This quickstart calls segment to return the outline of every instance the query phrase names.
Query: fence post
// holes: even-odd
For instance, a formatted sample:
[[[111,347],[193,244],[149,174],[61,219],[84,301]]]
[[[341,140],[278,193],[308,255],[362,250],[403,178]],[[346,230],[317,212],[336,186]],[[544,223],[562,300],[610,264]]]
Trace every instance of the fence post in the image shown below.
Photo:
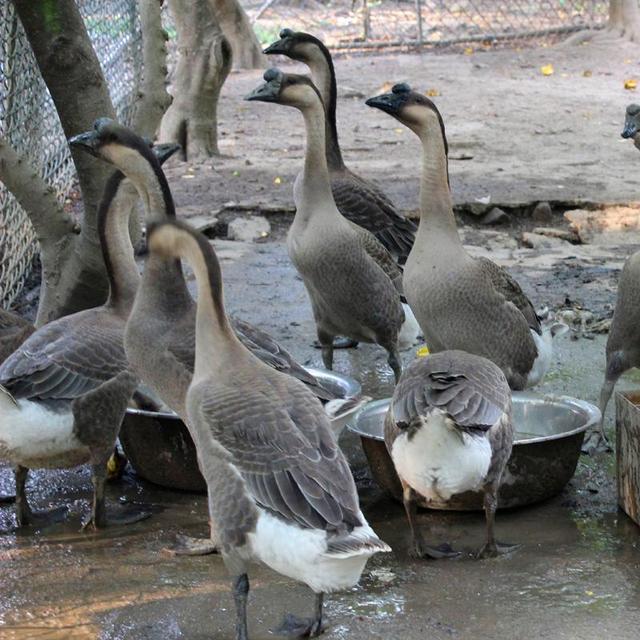
[[[370,36],[370,17],[369,13],[368,0],[363,0],[363,39],[365,42],[369,40]]]
[[[417,23],[418,25],[418,42],[421,47],[423,43],[423,35],[422,12],[422,0],[416,0]]]

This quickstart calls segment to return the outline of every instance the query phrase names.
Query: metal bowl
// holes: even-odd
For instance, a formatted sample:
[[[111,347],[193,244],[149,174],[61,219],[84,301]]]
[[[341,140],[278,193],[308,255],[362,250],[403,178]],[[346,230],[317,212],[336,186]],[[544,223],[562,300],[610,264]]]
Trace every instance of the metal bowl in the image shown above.
[[[513,392],[513,420],[515,435],[513,451],[502,479],[499,495],[499,508],[505,508],[521,506],[538,502],[558,494],[572,477],[575,471],[585,431],[598,423],[600,416],[598,408],[584,401],[564,396],[543,396],[528,392]],[[384,399],[369,403],[361,409],[349,426],[350,430],[359,435],[373,475],[379,485],[397,499],[402,500],[401,486],[392,461],[384,442],[384,419],[391,399]],[[453,496],[446,502],[423,500],[421,506],[426,508],[452,510],[482,510],[482,494],[477,492],[466,492]]]
[[[125,416],[119,437],[125,453],[135,471],[143,478],[165,487],[189,491],[206,491],[206,484],[199,470],[195,446],[184,422],[172,411],[149,411],[129,408]],[[345,399],[361,394],[361,385],[355,380],[332,371],[311,368],[306,369],[323,384]],[[351,412],[347,412],[331,423],[337,437],[343,428],[358,410],[357,405]]]

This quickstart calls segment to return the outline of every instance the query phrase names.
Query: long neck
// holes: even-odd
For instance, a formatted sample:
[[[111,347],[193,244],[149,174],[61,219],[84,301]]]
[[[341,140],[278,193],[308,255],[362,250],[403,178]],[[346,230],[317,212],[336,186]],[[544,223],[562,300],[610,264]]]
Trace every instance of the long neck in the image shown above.
[[[304,165],[301,182],[301,188],[302,208],[306,215],[313,213],[327,215],[339,215],[335,206],[325,206],[334,203],[333,199],[327,162],[325,154],[325,116],[324,107],[319,99],[303,109],[306,132],[306,145]]]
[[[314,83],[320,92],[326,109],[326,137],[325,148],[328,165],[331,170],[338,170],[345,167],[339,145],[336,118],[337,88],[335,71],[331,56],[328,50],[323,45],[316,48],[313,56],[308,63],[311,70]]]
[[[100,242],[110,288],[107,305],[127,313],[131,308],[140,280],[129,232],[129,219],[134,210],[138,200],[138,195],[132,183],[124,178],[123,174],[118,171],[111,176],[105,188],[105,194],[98,213],[98,227]]]
[[[448,164],[445,135],[441,128],[439,123],[434,121],[424,128],[419,134],[423,149],[422,170],[420,185],[420,221],[418,233],[418,237],[426,237],[430,243],[438,243],[443,237],[461,246],[453,210],[448,174]]]
[[[195,239],[191,237],[185,257],[192,267],[196,278],[198,294],[196,321],[196,338],[195,377],[204,377],[214,369],[224,366],[231,354],[235,357],[243,352],[243,348],[231,327],[224,309],[222,277],[218,261],[213,251],[204,252]],[[201,243],[207,240],[201,239]]]

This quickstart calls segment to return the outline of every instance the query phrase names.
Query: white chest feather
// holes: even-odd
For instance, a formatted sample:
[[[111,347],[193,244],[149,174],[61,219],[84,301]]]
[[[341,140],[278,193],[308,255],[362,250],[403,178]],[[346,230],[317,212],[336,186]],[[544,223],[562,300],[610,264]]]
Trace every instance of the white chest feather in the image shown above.
[[[88,460],[89,451],[77,438],[73,432],[74,419],[71,411],[53,411],[39,403],[20,399],[16,405],[2,393],[0,396],[0,457],[29,468],[42,468],[73,467]]]
[[[400,477],[418,493],[426,498],[441,501],[463,492],[480,488],[488,472],[492,455],[490,444],[486,436],[479,436],[462,433],[453,426],[443,413],[438,412],[431,414],[409,441],[408,434],[403,433],[394,440],[391,454],[396,469]]]
[[[527,377],[526,388],[537,385],[542,380],[548,369],[551,363],[553,350],[552,345],[552,335],[548,328],[543,328],[543,332],[541,336],[536,332],[531,329],[531,334],[534,340],[538,353],[532,368]]]

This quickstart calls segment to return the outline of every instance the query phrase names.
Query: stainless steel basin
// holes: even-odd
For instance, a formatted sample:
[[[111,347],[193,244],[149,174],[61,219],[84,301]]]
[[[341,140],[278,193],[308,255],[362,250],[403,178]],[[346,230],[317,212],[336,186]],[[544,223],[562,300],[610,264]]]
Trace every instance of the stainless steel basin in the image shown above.
[[[544,396],[530,392],[513,392],[513,418],[515,433],[513,452],[502,480],[499,497],[499,508],[522,506],[543,500],[559,493],[574,474],[585,432],[599,421],[600,413],[597,407],[584,401],[564,396]],[[386,449],[383,438],[383,426],[390,399],[384,399],[371,402],[361,409],[349,425],[349,429],[359,435],[373,475],[379,485],[399,500],[402,495],[400,484],[391,459]],[[474,510],[482,508],[482,496],[478,493],[469,492],[451,497],[447,502],[423,501],[422,506],[429,508],[453,510]]]
[[[206,485],[198,467],[196,450],[185,423],[172,411],[149,411],[129,408],[125,416],[119,438],[125,453],[136,472],[145,479],[165,487],[190,491],[206,491]],[[361,385],[356,380],[332,371],[312,368],[307,368],[322,384],[343,398],[355,397],[361,393]],[[357,407],[332,421],[332,427],[337,437],[348,422],[359,411]]]

